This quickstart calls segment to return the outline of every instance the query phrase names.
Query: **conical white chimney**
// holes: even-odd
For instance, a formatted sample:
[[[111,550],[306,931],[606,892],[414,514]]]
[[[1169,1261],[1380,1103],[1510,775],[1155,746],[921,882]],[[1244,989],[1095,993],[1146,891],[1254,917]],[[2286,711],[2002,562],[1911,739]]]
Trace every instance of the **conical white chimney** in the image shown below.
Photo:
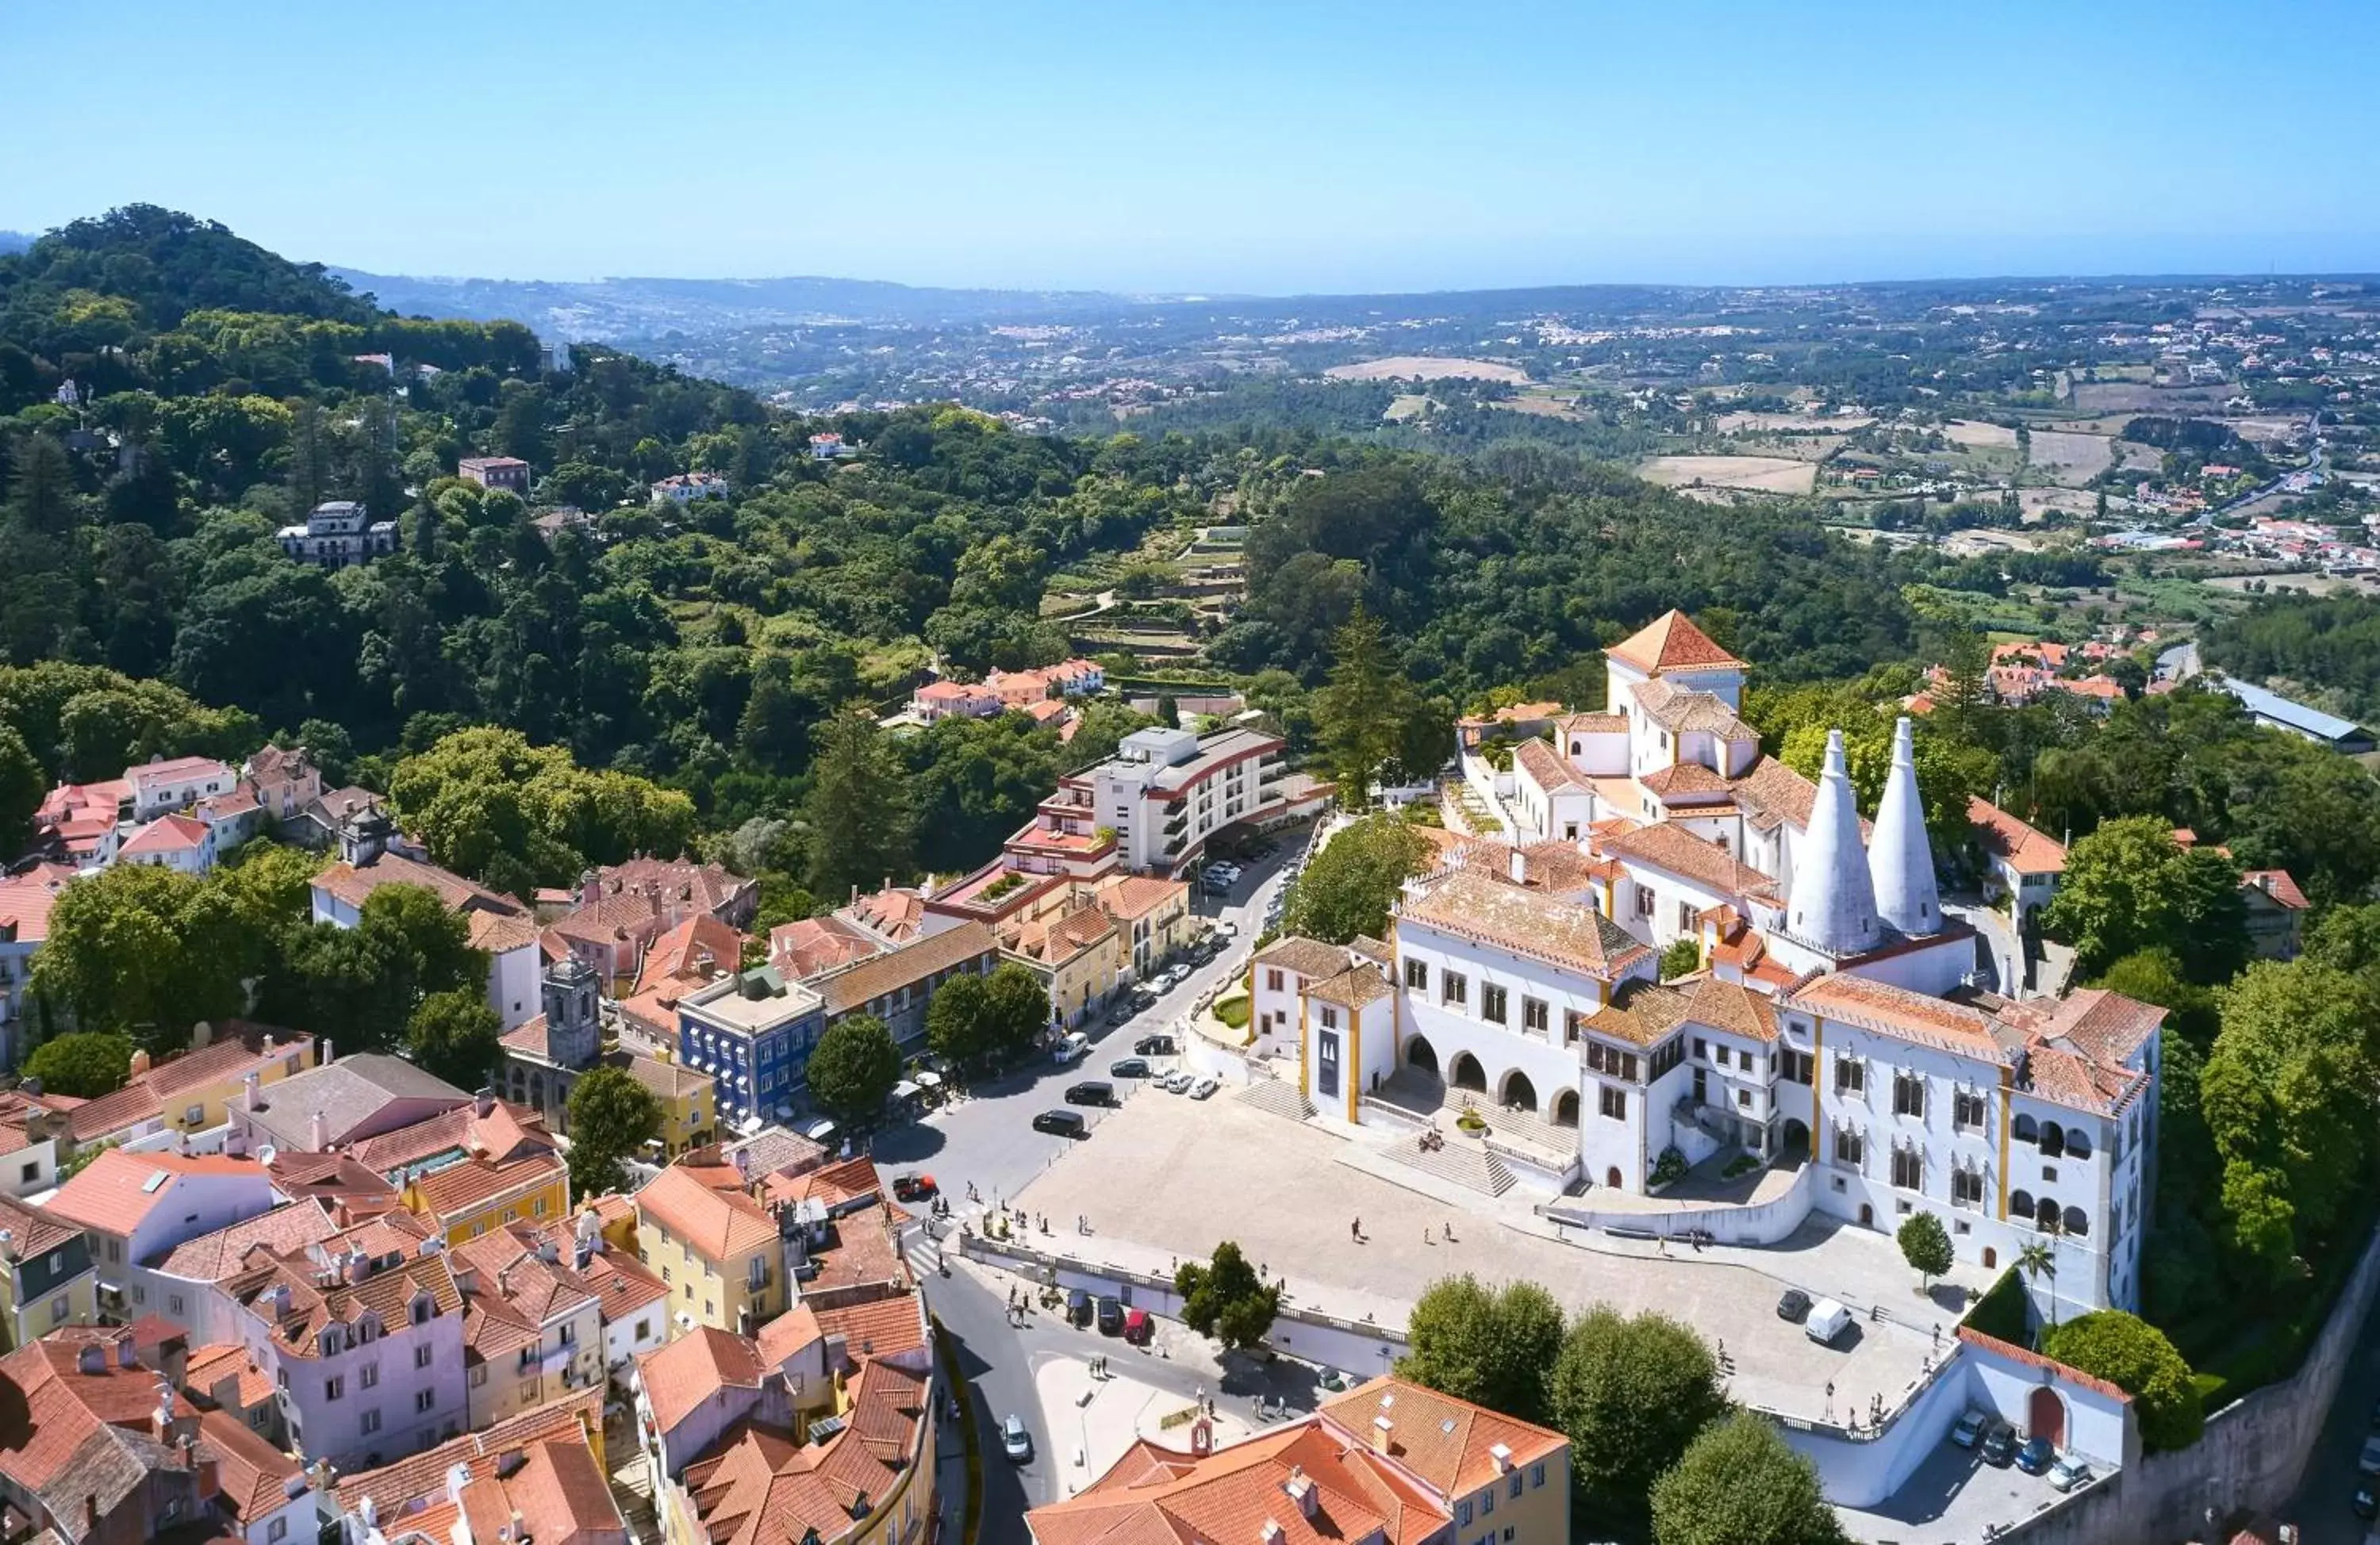
[[[1861,845],[1856,807],[1846,769],[1841,732],[1829,731],[1824,765],[1800,852],[1796,855],[1788,907],[1787,931],[1793,936],[1835,956],[1852,954],[1876,947],[1882,936],[1866,858]]]
[[[1877,911],[1885,923],[1905,935],[1925,935],[1939,932],[1941,921],[1937,885],[1914,766],[1912,720],[1902,716],[1896,726],[1891,766],[1868,845],[1868,864]]]

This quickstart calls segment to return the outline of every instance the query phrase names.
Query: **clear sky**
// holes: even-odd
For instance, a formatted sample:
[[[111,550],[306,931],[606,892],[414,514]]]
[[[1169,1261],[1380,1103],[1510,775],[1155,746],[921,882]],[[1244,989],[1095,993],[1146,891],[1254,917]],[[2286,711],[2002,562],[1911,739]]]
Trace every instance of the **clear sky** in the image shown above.
[[[1279,0],[814,4],[808,0],[383,0],[383,4],[121,0],[103,8],[0,0],[0,227],[37,230],[125,201],[152,200],[215,219],[285,253],[381,272],[527,278],[826,274],[952,284],[1298,293],[1620,281],[1752,283],[1979,274],[2380,270],[2380,0],[1992,0],[1324,3]]]

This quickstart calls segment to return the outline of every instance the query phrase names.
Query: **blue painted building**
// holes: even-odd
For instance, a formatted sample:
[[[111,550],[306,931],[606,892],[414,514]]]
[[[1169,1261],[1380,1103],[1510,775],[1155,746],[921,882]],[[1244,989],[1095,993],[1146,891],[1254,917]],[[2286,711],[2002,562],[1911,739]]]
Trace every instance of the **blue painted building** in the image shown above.
[[[678,1005],[678,1056],[683,1065],[711,1077],[720,1126],[747,1131],[794,1118],[796,1092],[804,1082],[807,1062],[826,1025],[824,1002],[819,993],[798,983],[788,983],[775,967],[762,967],[734,975],[681,999]]]

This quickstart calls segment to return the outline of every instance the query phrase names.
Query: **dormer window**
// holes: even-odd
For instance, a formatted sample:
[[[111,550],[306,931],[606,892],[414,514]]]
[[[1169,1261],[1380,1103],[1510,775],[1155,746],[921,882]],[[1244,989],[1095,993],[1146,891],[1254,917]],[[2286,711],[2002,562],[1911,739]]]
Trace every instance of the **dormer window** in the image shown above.
[[[427,1293],[417,1296],[411,1304],[410,1312],[411,1322],[415,1325],[426,1324],[435,1314],[435,1304]]]

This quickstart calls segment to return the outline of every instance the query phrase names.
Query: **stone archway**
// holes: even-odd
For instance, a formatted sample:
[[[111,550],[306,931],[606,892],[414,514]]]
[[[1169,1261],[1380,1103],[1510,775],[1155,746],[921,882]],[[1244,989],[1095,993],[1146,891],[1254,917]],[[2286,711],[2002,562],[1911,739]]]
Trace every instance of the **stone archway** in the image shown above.
[[[1533,1113],[1538,1110],[1538,1100],[1533,1083],[1522,1070],[1515,1069],[1506,1074],[1500,1096],[1500,1104],[1509,1108],[1516,1108]]]
[[[1574,1129],[1578,1127],[1580,1117],[1580,1096],[1575,1089],[1565,1089],[1557,1093],[1552,1103],[1550,1117],[1553,1125]]]
[[[1407,1045],[1404,1060],[1407,1066],[1433,1074],[1439,1072],[1439,1060],[1433,1046],[1425,1037],[1415,1035]]]
[[[1450,1068],[1450,1082],[1453,1088],[1485,1093],[1487,1087],[1486,1074],[1478,1059],[1467,1051],[1458,1053]]]
[[[2030,1396],[2028,1409],[2028,1436],[2046,1439],[2053,1447],[2064,1447],[2066,1436],[2065,1408],[2063,1401],[2055,1389],[2047,1385],[2034,1387]]]
[[[1781,1126],[1779,1157],[1783,1162],[1797,1162],[1808,1156],[1810,1150],[1810,1133],[1807,1125],[1798,1118],[1788,1118]]]

